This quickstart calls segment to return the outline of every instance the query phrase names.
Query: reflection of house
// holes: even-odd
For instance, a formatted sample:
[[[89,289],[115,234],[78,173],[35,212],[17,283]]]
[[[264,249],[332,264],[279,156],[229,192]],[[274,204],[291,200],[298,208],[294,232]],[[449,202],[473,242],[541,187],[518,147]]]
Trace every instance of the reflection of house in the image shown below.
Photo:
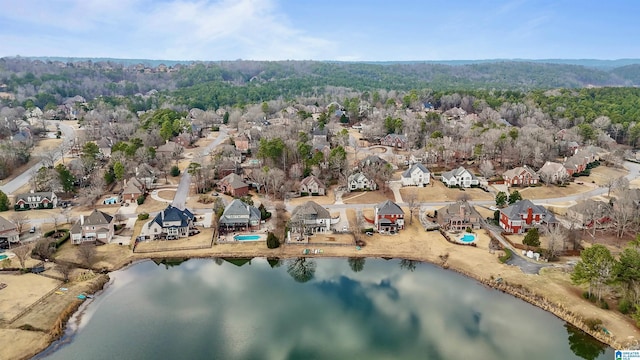
[[[192,226],[195,216],[187,209],[182,210],[171,205],[169,205],[166,209],[158,213],[154,219],[147,224],[148,228],[147,232],[152,235],[154,239],[163,238],[170,240],[187,237],[190,235],[189,230]]]
[[[145,187],[136,177],[131,177],[129,180],[125,180],[124,185],[122,192],[122,200],[127,202],[132,203],[136,202],[139,197],[145,194]]]
[[[609,217],[611,211],[611,207],[609,203],[590,199],[586,199],[568,208],[566,214],[569,219],[574,221],[583,226],[590,227],[595,223],[598,227],[599,226],[608,222],[611,220]]]
[[[306,193],[312,195],[316,195],[325,196],[325,187],[323,183],[315,176],[311,175],[303,179],[300,184],[300,188],[299,193]]]
[[[500,226],[508,233],[522,233],[533,227],[544,224],[551,224],[557,222],[554,215],[542,206],[533,204],[530,200],[521,200],[506,208],[500,210]]]
[[[218,184],[219,188],[223,193],[227,193],[235,197],[239,197],[243,196],[247,194],[249,190],[249,185],[244,182],[240,176],[234,173],[231,173],[220,180]]]
[[[539,180],[539,176],[530,168],[526,166],[522,167],[517,167],[513,169],[508,170],[503,173],[503,178],[508,186],[528,186],[537,184]]]
[[[21,194],[16,197],[15,209],[49,209],[57,207],[58,198],[54,192],[30,192],[32,193]]]
[[[235,199],[226,206],[222,215],[219,220],[219,228],[227,231],[246,230],[250,229],[255,230],[260,228],[261,214],[260,210],[253,206],[245,203],[238,199]]]
[[[99,210],[95,210],[88,216],[81,215],[78,221],[74,224],[70,230],[70,236],[73,244],[79,244],[87,242],[100,242],[106,244],[110,242],[114,234],[114,217]]]
[[[547,161],[537,172],[541,180],[547,183],[555,183],[560,182],[566,180],[569,176],[568,172],[563,165],[558,163],[554,162]]]
[[[417,186],[422,187],[430,183],[430,172],[425,166],[420,163],[415,163],[408,169],[402,173],[401,177],[402,185],[405,186]]]
[[[329,211],[320,205],[312,201],[309,201],[296,207],[293,211],[290,221],[290,225],[293,232],[302,233],[307,233],[326,232],[331,231],[331,217]]]
[[[362,173],[358,172],[358,173],[351,174],[348,178],[348,191],[361,190],[377,190],[377,185],[374,180],[369,179]]]
[[[376,205],[374,209],[374,224],[376,227],[377,231],[394,231],[404,229],[404,211],[396,204],[390,200],[386,200],[380,204]]]
[[[437,210],[437,221],[441,227],[447,230],[464,230],[468,228],[475,229],[480,228],[480,216],[470,204],[466,200],[452,204],[451,204]]]
[[[449,187],[456,186],[467,188],[473,186],[479,185],[479,180],[468,170],[461,166],[459,168],[443,173],[441,179],[443,183]]]
[[[381,139],[381,145],[399,148],[406,148],[408,144],[408,141],[406,136],[405,135],[393,134],[389,134],[387,135]]]
[[[9,221],[2,217],[0,217],[0,249],[6,246],[10,243],[15,243],[19,242],[19,234],[17,228],[13,222]]]

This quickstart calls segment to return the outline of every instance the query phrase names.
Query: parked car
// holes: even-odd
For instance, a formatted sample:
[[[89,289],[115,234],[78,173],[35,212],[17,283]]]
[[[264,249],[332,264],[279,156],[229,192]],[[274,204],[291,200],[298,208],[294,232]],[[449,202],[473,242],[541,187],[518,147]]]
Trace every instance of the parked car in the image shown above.
[[[373,236],[373,232],[368,231],[369,232],[364,233],[368,236]]]
[[[490,206],[489,209],[493,211],[495,211],[499,210],[498,207],[494,206]]]
[[[29,233],[35,233],[36,229],[36,227],[34,226],[32,226],[29,231]]]

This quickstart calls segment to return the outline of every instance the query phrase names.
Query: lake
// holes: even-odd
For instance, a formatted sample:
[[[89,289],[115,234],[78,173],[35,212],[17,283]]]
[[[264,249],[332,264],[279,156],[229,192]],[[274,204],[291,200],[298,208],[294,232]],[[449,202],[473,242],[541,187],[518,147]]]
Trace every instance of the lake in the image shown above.
[[[612,359],[614,351],[550,314],[513,297],[485,287],[470,279],[432,265],[408,261],[375,259],[311,259],[269,260],[263,259],[216,259],[146,261],[111,274],[112,282],[99,296],[90,300],[70,322],[65,337],[37,357],[47,359],[348,359]]]

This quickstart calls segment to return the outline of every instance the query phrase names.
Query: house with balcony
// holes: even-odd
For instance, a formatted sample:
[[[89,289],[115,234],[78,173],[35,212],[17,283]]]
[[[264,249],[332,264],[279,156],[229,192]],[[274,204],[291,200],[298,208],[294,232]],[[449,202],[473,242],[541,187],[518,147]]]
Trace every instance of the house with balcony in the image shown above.
[[[374,207],[374,223],[375,227],[378,232],[383,232],[396,231],[404,229],[404,211],[395,203],[389,200],[387,200]]]
[[[223,213],[218,222],[220,231],[226,232],[237,231],[257,230],[260,228],[261,218],[261,213],[259,209],[254,206],[249,205],[238,199],[234,199],[226,206]]]
[[[180,209],[171,205],[157,214],[154,219],[146,224],[147,227],[146,232],[151,235],[153,239],[161,239],[174,240],[187,237],[191,235],[190,230],[194,227],[193,223],[195,218],[194,214],[188,209]]]
[[[332,219],[328,210],[320,205],[312,201],[307,202],[298,206],[293,210],[291,218],[289,222],[291,230],[295,233],[306,234],[331,232]]]
[[[463,188],[468,188],[474,186],[479,186],[480,182],[478,178],[468,170],[461,166],[459,168],[446,172],[442,173],[441,180],[443,183],[449,187],[457,186]]]
[[[443,229],[453,231],[463,231],[468,228],[475,229],[479,229],[480,227],[481,216],[467,201],[460,201],[455,203],[445,206],[437,210],[437,222]]]
[[[19,242],[19,234],[16,225],[12,222],[0,216],[0,249],[10,246],[10,244]]]
[[[114,217],[96,209],[88,216],[81,215],[77,222],[73,225],[69,231],[72,244],[78,245],[85,243],[95,243],[97,242],[105,244],[110,243],[114,235],[115,227]]]

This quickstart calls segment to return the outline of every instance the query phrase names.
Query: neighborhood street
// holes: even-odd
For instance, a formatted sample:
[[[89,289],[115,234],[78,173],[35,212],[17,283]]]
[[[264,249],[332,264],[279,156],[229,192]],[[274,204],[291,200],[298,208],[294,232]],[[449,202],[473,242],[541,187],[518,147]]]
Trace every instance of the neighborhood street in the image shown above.
[[[43,166],[43,162],[40,161],[10,181],[0,187],[1,191],[8,195],[13,193],[29,182],[29,181],[34,173]],[[54,151],[56,161],[61,158],[62,150],[66,150],[70,149],[76,137],[75,130],[70,126],[57,121],[52,121],[48,120],[47,124],[53,124],[60,125],[60,129],[63,134],[63,141]]]

